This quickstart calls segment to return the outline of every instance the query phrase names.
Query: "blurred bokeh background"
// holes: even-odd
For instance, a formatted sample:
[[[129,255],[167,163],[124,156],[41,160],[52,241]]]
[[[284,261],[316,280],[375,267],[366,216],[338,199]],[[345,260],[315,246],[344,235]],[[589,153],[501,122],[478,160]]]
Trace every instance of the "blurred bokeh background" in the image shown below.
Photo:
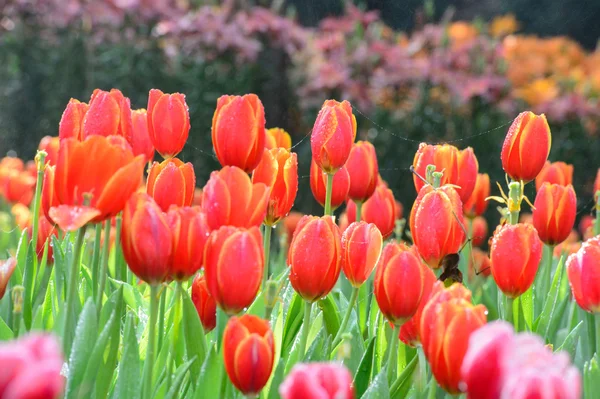
[[[420,142],[450,142],[461,148],[472,146],[478,156],[480,171],[489,173],[492,180],[504,181],[499,157],[501,145],[511,120],[523,109],[547,114],[553,134],[552,159],[574,164],[580,216],[592,212],[592,183],[600,161],[598,126],[600,119],[600,51],[596,46],[600,32],[600,1],[588,0],[235,0],[0,0],[0,156],[12,151],[24,159],[32,159],[41,137],[57,135],[60,117],[71,96],[87,102],[94,88],[120,88],[131,100],[133,108],[145,108],[149,89],[184,93],[190,108],[192,131],[182,158],[195,164],[199,187],[204,184],[211,170],[219,168],[211,147],[210,128],[216,100],[221,94],[257,93],[264,103],[268,127],[281,127],[290,132],[299,155],[301,183],[296,208],[305,212],[317,211],[308,183],[310,156],[309,133],[321,103],[327,98],[346,99],[353,103],[361,138],[375,142],[382,176],[407,209],[416,195],[408,167]],[[528,187],[529,198],[534,199],[533,188]]]

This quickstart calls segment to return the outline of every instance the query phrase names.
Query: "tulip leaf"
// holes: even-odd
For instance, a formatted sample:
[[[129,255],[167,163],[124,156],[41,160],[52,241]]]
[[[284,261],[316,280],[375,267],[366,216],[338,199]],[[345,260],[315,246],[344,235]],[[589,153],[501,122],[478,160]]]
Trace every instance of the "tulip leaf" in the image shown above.
[[[30,330],[32,321],[32,299],[35,275],[34,254],[34,250],[30,242],[28,246],[24,273],[23,278],[24,293],[22,311],[23,321],[28,332]]]
[[[164,399],[170,399],[179,397],[180,388],[184,380],[186,374],[192,365],[197,362],[197,358],[195,356],[183,364],[176,370],[175,375],[171,383],[171,386]]]
[[[284,375],[285,365],[282,359],[278,364],[273,374],[272,380],[270,386],[267,399],[280,399],[279,392],[279,388],[284,379]]]
[[[392,399],[401,398],[405,398],[408,392],[412,385],[413,379],[413,375],[416,369],[418,362],[418,356],[414,356],[410,362],[406,366],[396,380],[392,385],[390,389],[390,395]]]
[[[597,397],[598,392],[600,392],[600,370],[598,358],[598,354],[595,354],[590,361],[585,363],[583,370],[584,372],[583,381],[584,399],[593,399]]]
[[[373,299],[371,303],[368,320],[369,320],[368,327],[368,333],[369,331],[368,337],[375,337],[378,333],[378,329],[377,316],[379,313],[379,307],[377,301]]]
[[[121,339],[121,321],[124,309],[123,289],[122,287],[110,296],[109,301],[105,304],[103,308],[113,308],[116,319],[116,321],[110,333],[110,343],[106,354],[105,361],[103,358],[103,365],[100,369],[96,377],[96,398],[98,399],[107,397],[116,367],[117,363],[118,351]]]
[[[562,258],[556,269],[550,289],[548,293],[541,313],[539,317],[536,321],[535,332],[544,337],[548,341],[550,334],[550,324],[558,302],[558,290],[562,278],[564,262]]]
[[[140,370],[141,366],[138,344],[135,332],[134,321],[134,313],[127,313],[123,338],[123,349],[119,365],[117,382],[114,391],[113,398],[138,398],[141,390],[139,384],[141,376]]]
[[[552,342],[554,339],[557,332],[560,327],[564,314],[568,306],[570,301],[570,297],[564,297],[558,304],[553,314],[551,319],[547,338],[548,342]]]
[[[197,379],[200,374],[201,367],[206,357],[207,351],[207,344],[205,338],[205,333],[197,311],[187,291],[181,290],[183,310],[183,324],[187,356],[189,360],[196,357],[196,361],[191,364],[190,372],[192,381],[197,381]],[[179,337],[173,337],[176,339]]]
[[[52,238],[52,242],[54,262],[53,271],[56,284],[56,291],[59,304],[62,304],[63,298],[66,294],[65,273],[65,255],[62,247],[60,242],[57,237],[53,235]]]
[[[44,329],[48,330],[52,330],[54,324],[53,305],[53,301],[55,297],[54,281],[50,280],[47,288],[44,300],[41,306],[42,322]]]
[[[28,253],[29,247],[29,242],[27,232],[27,230],[23,230],[21,234],[17,248],[16,255],[16,259],[17,263],[15,269],[11,278],[13,286],[19,285],[23,285],[23,281]]]
[[[329,335],[325,333],[325,330],[321,329],[308,349],[306,353],[304,361],[307,362],[316,362],[328,360],[329,349],[327,342]]]
[[[301,297],[294,292],[287,312],[287,316],[284,323],[282,345],[281,352],[282,356],[290,351],[291,346],[300,329],[303,319],[303,315],[304,303]]]
[[[375,301],[371,291],[372,291],[372,279],[368,279],[368,283],[362,285],[359,290],[358,303],[357,310],[358,308],[357,320],[357,324],[359,327],[361,334],[364,334],[366,329],[368,325],[368,318],[370,306],[370,301]]]
[[[561,345],[558,349],[558,351],[566,351],[570,356],[571,360],[575,359],[575,355],[579,338],[580,336],[583,324],[583,321],[580,321],[577,325],[565,338]]]
[[[340,327],[341,321],[339,316],[340,312],[337,305],[334,300],[332,295],[330,294],[324,298],[318,301],[317,303],[323,314],[323,318],[326,330],[328,334],[335,337]]]
[[[78,321],[75,332],[75,336],[69,360],[69,367],[65,397],[66,399],[78,397],[77,392],[84,378],[86,370],[94,349],[92,343],[96,342],[98,336],[97,313],[93,300],[90,297],[85,304]]]
[[[361,397],[366,390],[370,381],[373,367],[373,360],[376,337],[371,337],[367,342],[367,348],[363,355],[356,373],[355,373],[353,382],[356,390],[356,396]]]
[[[10,340],[14,337],[14,333],[6,323],[2,317],[0,317],[0,341],[3,341]]]
[[[351,332],[350,336],[349,345],[349,356],[345,357],[343,363],[351,372],[353,374],[357,371],[360,365],[361,360],[365,351],[364,342],[359,332],[358,327],[354,324],[355,328]]]
[[[216,345],[212,345],[209,350],[205,360],[200,370],[200,374],[197,380],[196,389],[194,396],[194,399],[210,399],[219,397],[220,381],[223,370],[222,361],[216,349]]]
[[[527,331],[532,331],[533,327],[534,310],[533,293],[533,287],[530,287],[524,294],[519,297],[519,301],[521,308],[525,324]]]
[[[253,302],[247,310],[246,313],[249,314],[255,315],[262,318],[265,314],[265,302],[262,290],[260,293],[259,292]]]
[[[125,303],[132,309],[140,309],[138,308],[147,309],[148,304],[146,304],[140,291],[131,285],[125,282],[108,277],[109,281],[114,284],[115,288],[123,287],[124,292],[123,292]]]
[[[388,381],[386,375],[386,370],[384,369],[375,377],[371,384],[365,392],[361,398],[364,399],[390,399],[390,391],[388,387]]]

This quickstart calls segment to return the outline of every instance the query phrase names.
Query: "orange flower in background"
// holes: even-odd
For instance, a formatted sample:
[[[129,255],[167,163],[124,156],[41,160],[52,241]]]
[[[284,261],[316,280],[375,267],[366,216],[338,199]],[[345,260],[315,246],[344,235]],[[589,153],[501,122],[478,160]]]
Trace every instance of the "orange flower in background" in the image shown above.
[[[330,216],[319,217],[306,215],[299,221],[290,245],[288,255],[288,262],[290,266],[290,272],[289,279],[294,290],[306,301],[313,302],[325,297],[334,287],[341,271],[342,256],[341,237],[339,229],[335,224]]]
[[[565,186],[555,184],[545,183],[540,187],[535,200],[533,214],[533,224],[537,231],[540,239],[548,245],[555,245],[564,241],[569,235],[574,226],[577,210],[577,203],[575,191],[571,185]]]
[[[519,25],[513,13],[501,16],[495,17],[490,24],[489,28],[489,32],[492,37],[499,38],[509,35],[515,32],[519,29]]]
[[[423,310],[421,321],[421,340],[424,353],[429,362],[432,372],[438,383],[443,389],[452,394],[460,394],[459,383],[461,378],[460,369],[469,345],[469,338],[472,333],[486,323],[487,308],[483,305],[472,305],[471,300],[471,292],[461,284],[454,284],[448,288],[443,288],[442,283],[438,281],[432,289],[437,293],[433,294]]]
[[[349,174],[345,166],[343,166],[336,171],[333,177],[333,186],[331,198],[331,208],[333,211],[346,201],[351,182]],[[326,194],[326,184],[327,174],[321,170],[313,159],[311,162],[310,175],[310,182],[311,190],[315,199],[321,206],[325,206]]]
[[[461,201],[466,202],[471,196],[476,184],[478,173],[478,161],[471,147],[464,150],[459,150],[454,146],[446,144],[438,145],[433,145],[421,143],[413,161],[413,168],[421,177],[426,177],[426,170],[428,165],[435,165],[438,172],[443,172],[441,183],[442,185],[447,184],[456,185],[455,189],[459,193]],[[415,175],[413,179],[417,193],[426,184]]]
[[[451,23],[448,29],[447,33],[450,39],[453,48],[459,48],[469,43],[475,39],[479,34],[478,30],[475,26],[468,22],[460,21],[456,21],[458,22]]]
[[[167,217],[150,196],[144,193],[138,192],[131,196],[127,203],[123,212],[121,238],[124,257],[130,269],[137,277],[151,285],[155,285],[164,281],[168,275],[170,262],[172,254],[172,244],[173,238]]]
[[[545,165],[535,179],[536,190],[539,190],[544,182],[565,186],[572,184],[573,172],[573,165],[567,164],[563,162],[555,162],[551,163],[546,161]]]
[[[487,242],[488,231],[488,227],[486,219],[481,216],[478,216],[472,220],[472,242],[473,246],[480,246]]]
[[[268,226],[273,226],[290,212],[295,200],[298,188],[298,172],[297,155],[284,148],[279,147],[264,151],[261,161],[255,169],[252,175],[252,183],[264,183],[270,190],[266,216],[264,223]]]
[[[41,208],[45,216],[51,221],[53,220],[50,217],[49,212],[52,207],[56,207],[60,205],[58,198],[55,193],[55,166],[47,165],[44,170],[43,183],[42,181],[41,204]]]
[[[413,251],[394,243],[386,245],[384,249],[376,271],[374,282],[374,294],[382,314],[394,325],[402,325],[415,314],[419,306],[423,292],[425,274],[420,260]]]
[[[262,237],[259,229],[255,226],[248,229],[238,228],[231,226],[224,226],[212,232],[205,245],[204,256],[204,262],[205,276],[209,292],[221,309],[230,315],[236,314],[252,304],[259,289],[263,273],[264,259],[262,244]]]
[[[490,255],[491,265],[491,273],[499,289],[508,297],[515,298],[523,294],[532,284],[535,278],[542,255],[543,246],[536,230],[532,225],[519,223],[515,225],[505,225],[497,228],[492,240]]]
[[[259,98],[254,94],[247,94],[243,96],[222,95],[217,101],[217,105],[212,122],[212,142],[217,157],[222,166],[235,166],[249,173],[258,165],[264,151],[266,138],[264,108]]]
[[[60,138],[58,137],[46,136],[42,138],[38,147],[38,150],[45,151],[47,155],[44,162],[48,165],[55,165],[58,157],[58,153],[60,145]]]
[[[257,396],[269,380],[273,368],[275,352],[275,343],[269,322],[253,315],[244,315],[238,318],[234,316],[228,322],[223,333],[223,357],[226,371],[233,385],[245,395],[252,397]]]
[[[423,282],[423,289],[421,299],[418,307],[414,315],[400,327],[399,333],[399,337],[402,342],[408,345],[415,347],[420,343],[420,326],[422,313],[431,296],[438,291],[433,291],[434,284],[437,280],[437,278],[431,269],[422,264]],[[385,247],[392,245],[397,245],[395,244],[389,244]]]
[[[398,220],[402,219],[403,215],[403,206],[400,202],[396,200],[395,203],[395,219]]]
[[[589,215],[584,215],[581,219],[578,228],[579,232],[583,238],[585,240],[594,236],[593,231],[593,227],[595,220],[593,216]]]
[[[393,233],[397,216],[396,202],[392,191],[383,184],[379,184],[374,193],[362,206],[362,211],[361,220],[366,222],[375,224],[380,231],[385,239],[389,237]],[[347,211],[348,221],[352,222],[356,220],[356,204],[351,201],[347,203]]]
[[[114,216],[124,208],[126,202],[130,197],[141,185],[144,162],[143,156],[134,157],[130,147],[123,137],[117,136],[108,137],[93,135],[81,142],[75,139],[67,139],[61,140],[59,155],[54,175],[54,192],[61,206],[49,209],[49,217],[65,231],[73,231],[91,221],[98,222],[105,220]]]
[[[185,99],[185,95],[180,93],[168,94],[156,89],[151,89],[149,93],[147,112],[147,126],[150,140],[158,153],[165,158],[175,157],[183,148],[187,140],[190,128],[189,111]]]
[[[288,244],[291,243],[292,238],[299,221],[303,218],[304,214],[296,211],[292,211],[282,220],[283,230],[287,237]]]
[[[533,224],[533,217],[532,213],[526,212],[521,212],[519,216],[519,223],[529,224]]]
[[[160,163],[154,162],[148,173],[146,188],[147,193],[150,194],[165,213],[171,205],[182,206],[188,206],[192,205],[195,189],[195,175],[193,167],[191,163],[184,163],[180,160],[176,158],[169,158]]]
[[[464,212],[465,216],[472,218],[483,215],[487,209],[488,203],[485,199],[490,196],[490,180],[488,174],[478,174],[473,192],[472,193],[467,202],[464,203]]]
[[[70,138],[74,138],[81,141],[83,138],[83,129],[84,119],[89,107],[87,103],[83,103],[76,99],[71,98],[65,110],[62,115],[59,125],[59,135],[60,139]]]
[[[129,141],[134,155],[144,155],[146,162],[150,162],[153,160],[155,151],[154,146],[150,138],[147,123],[147,112],[145,109],[131,110],[132,126],[132,133]]]
[[[36,183],[36,179],[27,171],[19,171],[15,169],[7,171],[5,183],[2,191],[6,200],[10,203],[21,203],[27,206],[31,203],[34,195],[34,191]]]
[[[199,274],[194,278],[191,289],[191,299],[197,311],[205,332],[206,333],[212,331],[216,325],[216,303],[209,293],[204,275]]]
[[[4,297],[8,283],[17,265],[17,261],[15,257],[11,257],[4,260],[0,260],[0,300]]]
[[[428,185],[421,189],[411,211],[410,220],[410,228],[414,242],[423,260],[433,269],[439,268],[441,260],[448,254],[457,253],[465,240],[465,235],[463,230],[464,220],[462,211],[463,207],[458,194],[454,188],[446,185],[436,189]]]
[[[342,257],[342,266],[344,273],[350,282],[355,287],[359,287],[368,279],[378,262],[382,251],[383,238],[378,228],[373,224],[369,224],[365,222],[354,222],[344,230],[341,241]]]
[[[172,233],[172,255],[169,273],[170,277],[178,281],[183,281],[194,275],[202,266],[205,244],[208,239],[210,232],[206,220],[206,216],[199,208],[185,207],[172,207],[167,214],[167,221]]]
[[[468,264],[468,277],[470,282],[474,280],[478,276],[485,277],[489,277],[491,273],[491,262],[489,257],[487,253],[478,248],[473,248],[471,257]]]
[[[524,100],[528,104],[532,106],[536,106],[550,102],[555,99],[560,95],[560,89],[558,84],[554,78],[541,78],[534,80],[523,87],[515,90],[515,96]]]
[[[581,247],[582,243],[580,240],[579,236],[574,229],[569,235],[566,240],[559,244],[554,247],[553,256],[559,258],[564,255],[567,256],[577,252]],[[584,236],[584,240],[586,239]]]
[[[600,313],[600,238],[596,237],[585,241],[581,248],[574,254],[570,255],[566,263],[568,280],[574,297],[578,305],[587,312]]]
[[[352,112],[352,105],[347,101],[340,102],[333,100],[326,100],[323,105],[317,117],[311,133],[311,142],[312,158],[320,169],[329,174],[333,173],[345,165],[348,158],[355,139],[357,126],[355,117]]]
[[[378,165],[375,147],[370,142],[364,141],[358,141],[353,146],[345,166],[350,176],[350,186],[348,196],[351,200],[356,201],[363,202],[369,199],[376,189],[379,178],[378,173]]]
[[[291,152],[292,142],[290,134],[283,129],[275,127],[277,128],[271,128],[266,130],[265,145],[265,149],[283,148]]]
[[[544,166],[549,154],[551,145],[551,133],[545,115],[536,115],[530,111],[519,113],[510,127],[502,147],[501,155],[502,165],[505,172],[514,180],[528,182],[536,178]]]
[[[20,203],[15,203],[11,208],[11,213],[15,220],[16,225],[22,230],[26,229],[30,226],[31,222],[31,212],[28,206]]]
[[[266,216],[269,198],[270,190],[264,183],[252,183],[250,177],[240,168],[232,166],[225,166],[219,171],[213,171],[203,190],[202,204],[207,217],[209,227],[213,230],[226,225],[240,227],[260,226]]]
[[[129,141],[132,134],[132,124],[130,102],[129,98],[125,97],[120,90],[113,89],[109,92],[98,89],[95,89],[91,97],[87,111],[84,116],[83,121],[81,141],[92,135],[109,136],[114,135],[123,137]]]

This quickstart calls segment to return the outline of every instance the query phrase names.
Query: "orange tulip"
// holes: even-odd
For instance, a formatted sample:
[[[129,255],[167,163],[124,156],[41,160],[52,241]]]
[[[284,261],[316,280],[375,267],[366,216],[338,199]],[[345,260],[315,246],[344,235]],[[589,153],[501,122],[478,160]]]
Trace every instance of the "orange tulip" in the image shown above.
[[[514,180],[527,182],[535,179],[544,166],[550,151],[551,143],[551,133],[545,115],[539,115],[529,112],[523,112],[517,116],[510,127],[502,147],[501,155],[502,165],[505,172]]]
[[[394,231],[397,214],[396,202],[392,191],[383,184],[379,184],[374,193],[362,206],[362,211],[361,220],[366,222],[375,224],[381,232],[385,240],[389,237]],[[349,221],[356,221],[356,204],[351,201],[347,203],[347,215]]]
[[[515,225],[505,225],[497,228],[492,240],[490,257],[491,261],[491,273],[499,289],[508,297],[515,298],[526,292],[534,281],[542,255],[543,246],[533,225],[520,223]]]
[[[147,112],[145,109],[131,110],[132,124],[132,134],[129,140],[130,144],[131,144],[134,155],[144,155],[147,163],[153,161],[155,149],[149,135],[147,120]]]
[[[596,237],[586,241],[576,253],[569,256],[566,264],[567,270],[567,274],[573,295],[578,305],[587,312],[600,313],[600,238]]]
[[[341,242],[342,256],[342,268],[347,278],[354,287],[359,287],[368,279],[378,262],[381,254],[383,241],[382,235],[375,225],[364,222],[353,222],[343,233]]]
[[[31,174],[26,171],[19,171],[15,169],[8,170],[3,191],[5,199],[10,203],[21,203],[27,206],[31,203],[34,195],[34,191],[36,183],[36,179]]]
[[[265,150],[260,162],[254,171],[252,177],[252,183],[264,183],[270,190],[266,216],[264,223],[268,226],[272,226],[289,213],[294,203],[298,188],[298,172],[297,155],[284,148],[279,147],[269,150]]]
[[[288,245],[291,242],[292,238],[299,221],[303,218],[304,214],[295,211],[291,211],[282,221],[284,231],[287,236]]]
[[[4,297],[8,283],[17,265],[17,261],[15,257],[11,257],[4,260],[0,260],[0,300]]]
[[[573,172],[573,165],[567,164],[563,162],[557,162],[551,163],[546,161],[545,165],[535,179],[536,190],[539,190],[544,182],[565,186],[572,184]]]
[[[245,395],[251,397],[256,397],[267,383],[272,372],[274,361],[275,347],[273,335],[268,322],[253,315],[244,315],[238,318],[234,316],[228,322],[223,333],[223,357],[226,371],[233,385]]]
[[[464,203],[464,210],[465,216],[472,218],[483,215],[487,209],[488,203],[485,199],[490,196],[490,180],[488,174],[478,174],[477,177],[475,186],[473,191],[467,202]]]
[[[266,130],[265,149],[283,148],[291,151],[292,144],[291,135],[281,128],[271,128]]]
[[[60,203],[55,193],[55,166],[47,165],[44,170],[44,174],[42,186],[41,199],[41,208],[46,218],[47,218],[54,223],[50,217],[49,212],[52,207],[56,207],[60,205]]]
[[[207,333],[213,330],[216,325],[216,303],[210,294],[207,286],[205,276],[198,274],[193,281],[191,291],[191,299],[197,311],[205,332]]]
[[[222,166],[236,166],[249,173],[256,168],[262,156],[265,146],[265,119],[263,106],[259,98],[253,93],[242,96],[223,95],[217,101],[217,105],[212,122],[212,142],[218,159]]]
[[[253,184],[247,174],[237,167],[231,166],[225,166],[219,171],[213,171],[203,190],[202,204],[207,217],[208,226],[213,230],[226,225],[240,227],[260,226],[266,216],[270,190],[264,183]]]
[[[206,220],[206,215],[197,208],[187,207],[172,207],[167,214],[167,221],[172,233],[172,255],[169,274],[171,278],[178,281],[182,281],[186,280],[193,275],[201,268],[202,264],[205,244],[208,239],[210,232]]]
[[[172,244],[173,238],[167,217],[151,197],[144,193],[138,192],[131,196],[127,203],[123,212],[121,236],[123,253],[129,267],[135,275],[149,284],[154,285],[162,282],[168,277],[170,261],[172,254]]]
[[[147,126],[150,139],[154,147],[159,154],[165,158],[175,157],[182,150],[188,138],[190,127],[189,112],[184,95],[180,93],[168,94],[156,89],[151,89],[149,93],[147,112]]]
[[[433,289],[434,285],[437,280],[436,276],[430,268],[422,264],[423,282],[423,289],[421,299],[414,315],[400,327],[399,334],[400,340],[406,344],[414,347],[420,343],[420,325],[423,311],[433,293],[434,295]]]
[[[58,137],[45,136],[41,140],[39,145],[38,150],[45,151],[47,155],[44,162],[48,165],[55,165],[58,157],[58,153],[60,145],[60,138]]]
[[[176,158],[169,158],[160,163],[154,162],[149,170],[146,188],[147,193],[151,195],[165,213],[171,205],[182,206],[188,206],[192,205],[195,189],[195,175],[193,167],[191,163],[184,163],[180,160]]]
[[[289,248],[288,261],[291,269],[289,279],[294,290],[306,301],[313,302],[325,297],[333,288],[338,279],[341,269],[342,253],[340,232],[330,216],[320,217],[304,216],[298,223]]]
[[[333,177],[333,186],[331,200],[331,208],[333,211],[346,201],[350,184],[350,178],[347,170],[345,166],[343,166],[336,171]],[[311,190],[315,199],[323,206],[325,205],[326,195],[326,184],[327,174],[320,170],[313,158],[311,162],[310,175],[310,182]]]
[[[419,306],[423,292],[425,274],[420,261],[413,251],[394,243],[389,243],[384,249],[376,271],[374,282],[374,294],[382,314],[394,325],[402,325],[415,314]]]
[[[533,224],[537,231],[540,239],[548,245],[556,245],[566,240],[574,226],[577,210],[577,203],[575,191],[571,185],[563,186],[556,184],[544,183],[540,188],[535,199],[533,215]]]
[[[311,135],[311,140],[312,158],[320,169],[329,174],[333,173],[345,165],[348,158],[355,139],[357,126],[355,117],[352,112],[352,107],[348,101],[338,102],[334,100],[327,100],[324,103],[316,119]]]
[[[84,119],[89,107],[87,103],[83,103],[75,99],[71,98],[65,110],[62,115],[59,125],[59,135],[60,139],[70,138],[74,138],[78,140],[83,140],[83,129]]]
[[[488,227],[486,219],[481,216],[476,216],[472,221],[472,242],[473,246],[480,246],[487,242],[488,234]]]
[[[132,134],[132,122],[131,115],[130,100],[124,96],[120,90],[113,89],[109,92],[97,89],[93,93],[90,100],[88,109],[83,119],[82,134],[81,141],[92,135],[109,136],[114,135],[121,136],[129,141]]]
[[[31,221],[31,212],[28,206],[21,203],[15,203],[11,208],[11,213],[13,216],[16,224],[19,229],[24,230],[30,227]]]
[[[443,171],[443,176],[441,182],[442,185],[447,184],[457,185],[456,189],[460,196],[461,201],[466,202],[470,197],[476,185],[478,169],[478,162],[471,147],[461,151],[455,147],[447,144],[439,145],[433,145],[421,143],[413,161],[414,170],[422,177],[426,177],[426,170],[428,165],[435,165],[438,172]],[[413,178],[416,190],[419,192],[425,183],[415,175]]]
[[[358,141],[353,146],[345,166],[350,176],[350,186],[348,196],[351,200],[356,201],[363,202],[369,199],[373,194],[376,188],[379,179],[378,174],[378,164],[374,146],[370,142],[362,141]]]
[[[44,215],[40,215],[38,221],[38,231],[35,252],[39,260],[42,260],[45,244],[48,240],[47,264],[53,264],[53,248],[51,244],[52,236],[58,237],[58,230]],[[31,232],[29,234],[31,237]]]
[[[262,237],[259,229],[255,226],[245,229],[228,226],[224,226],[212,232],[205,246],[204,257],[205,276],[209,292],[221,309],[231,315],[239,313],[253,302],[260,286],[263,273],[264,257],[262,246]]]
[[[489,277],[491,273],[491,262],[489,257],[487,253],[478,248],[473,248],[471,257],[468,260],[468,275],[469,281],[473,281],[477,276],[485,277]]]

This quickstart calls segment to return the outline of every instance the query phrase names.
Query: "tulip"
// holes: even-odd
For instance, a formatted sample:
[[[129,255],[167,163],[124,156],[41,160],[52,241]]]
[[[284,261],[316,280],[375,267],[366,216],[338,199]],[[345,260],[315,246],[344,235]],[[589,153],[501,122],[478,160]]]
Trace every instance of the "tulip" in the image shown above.
[[[51,207],[58,207],[60,203],[55,193],[55,166],[47,165],[44,169],[44,174],[42,183],[41,202],[41,208],[46,218],[53,223],[54,223],[49,214]]]
[[[573,165],[567,164],[563,162],[557,162],[551,163],[546,161],[545,165],[535,179],[536,190],[540,190],[541,186],[545,182],[552,184],[557,184],[562,186],[566,186],[572,184],[573,172]]]
[[[332,174],[345,165],[349,155],[356,136],[356,119],[352,112],[352,107],[348,101],[338,102],[334,100],[327,100],[324,103],[317,117],[311,133],[311,142],[312,158],[320,169],[327,174]]]
[[[441,183],[442,185],[446,184],[457,185],[456,189],[460,196],[462,202],[467,202],[476,186],[478,167],[478,162],[473,151],[470,147],[462,151],[453,146],[447,144],[439,145],[433,145],[421,143],[413,161],[413,168],[420,176],[425,177],[426,171],[428,165],[435,165],[438,172],[443,172]],[[425,183],[415,175],[413,179],[417,193],[421,190]]]
[[[36,179],[27,172],[25,171],[19,171],[14,169],[8,171],[8,174],[3,192],[6,200],[10,203],[21,203],[27,206],[31,203],[34,195],[34,191],[36,183]]]
[[[248,94],[243,96],[223,95],[217,101],[217,106],[212,121],[212,142],[217,157],[222,166],[235,166],[249,173],[259,164],[265,147],[265,118],[263,105],[256,94]]]
[[[350,184],[350,177],[346,167],[343,166],[337,170],[333,176],[333,185],[331,197],[331,209],[334,210],[346,201]],[[311,163],[310,174],[310,182],[311,190],[315,199],[323,206],[325,206],[326,198],[326,194],[327,174],[320,170],[313,158]]]
[[[586,241],[576,253],[569,256],[566,264],[567,270],[567,275],[573,295],[578,305],[587,312],[600,313],[600,239],[596,237]]]
[[[396,200],[395,203],[395,220],[397,221],[402,219],[403,217],[403,204]]]
[[[491,273],[491,262],[489,257],[487,253],[478,248],[473,248],[471,256],[468,260],[468,273],[469,281],[473,281],[479,274],[483,277],[488,277]]]
[[[450,394],[456,394],[460,392],[459,385],[461,378],[460,370],[469,345],[469,338],[471,334],[486,323],[486,317],[487,309],[482,305],[474,306],[471,302],[471,292],[461,284],[454,284],[448,288],[440,288],[442,283],[440,282],[433,288],[439,292],[432,296],[423,311],[421,322],[421,340],[424,353],[430,364],[432,373],[440,386]]]
[[[291,211],[285,218],[284,217],[282,222],[283,230],[287,237],[288,244],[291,243],[292,238],[298,224],[301,219],[303,218],[304,214],[295,211]]]
[[[259,229],[255,226],[245,229],[228,226],[224,226],[212,232],[205,245],[204,258],[205,277],[209,292],[221,309],[231,315],[236,314],[253,303],[259,288],[263,274],[264,254],[262,250],[262,237]]]
[[[38,150],[46,152],[45,164],[49,165],[55,165],[58,157],[58,153],[60,145],[60,138],[58,137],[45,136],[41,140],[39,145]]]
[[[397,213],[396,202],[392,191],[383,184],[379,184],[372,196],[362,205],[361,216],[361,220],[366,222],[375,224],[381,232],[385,240],[394,232]],[[347,209],[348,220],[352,222],[356,220],[356,204],[352,202],[348,202]]]
[[[132,124],[132,134],[129,140],[134,155],[144,155],[146,162],[151,162],[154,157],[155,148],[150,138],[147,123],[147,112],[145,109],[131,110]]]
[[[342,253],[340,232],[330,216],[319,217],[304,216],[298,223],[289,248],[288,261],[291,269],[289,278],[293,288],[302,298],[311,303],[325,297],[333,288],[338,279],[341,269]]]
[[[151,197],[144,193],[135,193],[128,201],[123,212],[121,237],[123,253],[129,267],[134,274],[149,284],[154,285],[158,284],[165,280],[169,272],[169,267],[172,254],[172,246],[173,238],[167,217]]]
[[[344,365],[333,363],[313,363],[305,364],[301,363],[294,366],[290,373],[279,387],[279,393],[283,399],[303,399],[308,398],[331,399],[355,399],[355,393],[353,385],[352,376],[348,369]]]
[[[381,255],[383,239],[381,233],[375,225],[364,222],[353,222],[343,233],[341,242],[342,256],[342,268],[347,278],[354,287],[359,287],[367,280],[377,264]]]
[[[83,140],[83,127],[84,119],[89,107],[87,103],[83,103],[75,99],[71,98],[65,110],[62,115],[59,125],[59,135],[60,139],[70,138],[74,138],[80,141]]]
[[[273,369],[275,349],[273,334],[268,322],[256,316],[247,314],[240,317],[232,317],[228,322],[223,333],[223,357],[226,371],[233,385],[245,395],[253,397],[258,395],[268,381]]]
[[[291,135],[281,128],[271,128],[266,130],[265,145],[265,149],[283,148],[291,151],[292,144]]]
[[[477,177],[475,186],[473,191],[467,202],[464,203],[464,210],[465,216],[472,218],[483,215],[487,209],[488,201],[486,200],[490,195],[490,182],[488,174],[478,174]]]
[[[16,258],[12,257],[0,261],[0,300],[4,297],[9,281],[15,269],[17,263]]]
[[[41,260],[46,242],[48,241],[48,245],[47,260],[48,263],[53,263],[53,247],[51,244],[51,237],[53,236],[58,238],[58,230],[51,221],[49,221],[42,213],[38,220],[38,228],[36,246],[35,250],[38,258]]]
[[[577,212],[577,203],[575,191],[571,185],[563,186],[556,184],[544,183],[539,189],[534,203],[533,220],[533,224],[537,231],[541,240],[548,245],[552,246],[563,242],[569,235],[574,225]]]
[[[533,225],[520,223],[515,225],[505,225],[498,228],[494,234],[492,241],[490,257],[491,261],[491,273],[499,289],[508,297],[515,298],[526,292],[534,281],[542,255],[543,246]]]
[[[203,191],[202,205],[207,216],[208,225],[213,231],[222,226],[248,227],[259,226],[266,217],[270,191],[264,183],[253,183],[246,173],[234,166],[225,166],[219,171],[213,171]]]
[[[167,214],[167,221],[172,233],[172,255],[170,263],[170,277],[178,281],[182,281],[186,280],[193,275],[201,268],[202,264],[205,244],[208,239],[210,231],[207,224],[206,215],[197,208],[187,207],[172,207]]]
[[[486,219],[480,216],[476,216],[472,221],[472,242],[473,246],[480,246],[484,244],[487,240],[488,231],[488,227]]]
[[[205,332],[206,333],[212,331],[216,325],[216,303],[214,299],[210,294],[207,286],[205,276],[198,274],[193,281],[191,291],[191,299],[197,311]]]
[[[362,141],[358,141],[353,146],[345,166],[350,176],[350,187],[348,192],[348,196],[352,201],[363,202],[369,199],[373,194],[376,188],[379,179],[378,174],[378,164],[374,146],[370,142]]]
[[[593,231],[594,221],[594,217],[590,215],[584,215],[581,219],[579,224],[578,227],[579,232],[583,238],[584,240],[590,238],[594,236]]]
[[[464,222],[462,210],[463,206],[458,194],[454,188],[446,185],[436,189],[429,185],[425,185],[420,191],[411,211],[410,220],[410,228],[414,242],[422,258],[431,268],[436,269],[441,266],[441,261],[445,256],[459,251],[465,239],[465,235],[463,230]]]
[[[193,167],[191,163],[184,163],[180,160],[176,158],[169,158],[160,163],[154,162],[149,170],[146,188],[146,192],[152,197],[165,213],[172,204],[179,207],[192,205],[195,189],[195,175]]]
[[[536,115],[529,111],[520,114],[515,118],[508,132],[502,147],[501,156],[502,165],[505,172],[514,180],[527,182],[535,179],[544,166],[550,151],[551,143],[551,133],[545,115]]]
[[[92,135],[110,136],[113,135],[122,136],[129,142],[132,135],[132,120],[131,115],[130,100],[123,95],[119,90],[113,89],[109,92],[97,89],[93,93],[90,100],[88,109],[83,119],[82,134],[81,140],[83,140]]]
[[[31,221],[31,212],[28,206],[20,203],[15,203],[11,208],[11,213],[13,216],[16,224],[19,229],[24,230],[30,227]]]
[[[264,183],[270,190],[266,216],[264,222],[268,226],[272,226],[289,213],[294,203],[298,188],[298,172],[297,155],[281,147],[269,150],[265,150],[260,162],[254,171],[252,177],[252,184]]]
[[[149,93],[147,112],[147,126],[150,139],[157,152],[164,158],[170,158],[176,156],[183,148],[187,140],[190,128],[189,113],[188,107],[185,101],[185,95],[178,93],[170,94],[166,94],[159,90],[155,89],[151,89]]]

